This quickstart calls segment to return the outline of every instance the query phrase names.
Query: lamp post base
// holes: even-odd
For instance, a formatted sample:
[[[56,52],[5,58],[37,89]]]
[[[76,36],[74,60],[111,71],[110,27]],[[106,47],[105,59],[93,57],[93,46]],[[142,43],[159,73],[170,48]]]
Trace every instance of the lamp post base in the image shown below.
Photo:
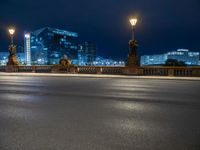
[[[135,68],[139,67],[139,63],[136,50],[138,46],[138,44],[136,40],[132,40],[129,42],[130,48],[130,52],[128,56],[128,60],[127,65],[129,67],[137,67]]]
[[[15,65],[19,65],[19,63],[17,59],[17,56],[15,55],[9,55],[7,65],[11,66],[12,65],[17,66]]]
[[[7,65],[11,66],[12,65],[16,65],[14,66],[19,65],[19,63],[17,59],[16,52],[16,46],[14,45],[10,45],[9,48],[9,52],[8,61]]]

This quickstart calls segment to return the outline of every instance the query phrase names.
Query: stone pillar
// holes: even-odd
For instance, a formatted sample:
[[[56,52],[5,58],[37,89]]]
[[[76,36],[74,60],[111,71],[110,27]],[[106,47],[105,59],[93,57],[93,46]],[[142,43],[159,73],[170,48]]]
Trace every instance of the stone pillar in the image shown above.
[[[130,51],[128,57],[127,67],[131,67],[138,68],[139,66],[139,62],[138,58],[137,53],[138,42],[135,40],[131,40],[129,41]]]
[[[141,75],[143,74],[143,70],[140,67],[138,58],[137,53],[138,42],[135,40],[131,40],[129,41],[130,51],[128,57],[127,65],[126,66],[124,72],[125,74],[134,75]]]
[[[16,51],[16,45],[10,45],[9,48],[9,53],[7,65],[10,66],[14,66],[19,65],[17,58]]]

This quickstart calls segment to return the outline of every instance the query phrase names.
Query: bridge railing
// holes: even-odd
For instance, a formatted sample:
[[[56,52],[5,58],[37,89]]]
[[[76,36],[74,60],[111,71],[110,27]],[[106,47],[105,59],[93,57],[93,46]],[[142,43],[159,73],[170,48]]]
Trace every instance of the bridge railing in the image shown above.
[[[154,75],[161,76],[200,76],[200,67],[165,67],[159,66],[161,67],[154,66],[150,66],[152,67],[141,67],[143,70],[143,75],[151,75],[149,76],[153,75],[156,76]]]
[[[52,66],[48,65],[50,66],[0,66],[0,72],[24,72],[29,73],[33,72],[40,73],[50,73],[51,71]]]
[[[75,67],[74,71],[70,71],[72,70],[69,68],[61,68],[66,70],[59,70],[58,72],[54,72],[53,69],[54,67],[49,65],[47,66],[0,66],[0,72],[27,72],[46,73],[52,73],[50,72],[59,73],[71,73],[90,74],[104,74],[129,75],[133,74],[135,75],[154,76],[199,76],[200,78],[200,66],[198,67],[174,67],[154,66],[148,66],[136,68],[135,69],[130,67],[117,67],[97,66],[79,66]],[[133,72],[134,70],[134,74]]]
[[[105,66],[107,67],[103,66],[79,66],[77,69],[78,73],[82,73],[97,74],[123,74],[123,71],[124,67],[109,67]]]
[[[0,72],[6,72],[6,66],[0,66]]]

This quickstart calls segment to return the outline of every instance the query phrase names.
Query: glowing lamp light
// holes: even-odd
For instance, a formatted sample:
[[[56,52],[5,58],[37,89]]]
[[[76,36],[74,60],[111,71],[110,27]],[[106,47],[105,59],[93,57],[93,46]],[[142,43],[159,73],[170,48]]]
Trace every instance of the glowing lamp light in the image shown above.
[[[26,33],[25,36],[25,38],[30,38],[30,34],[28,33]]]
[[[14,35],[15,31],[15,29],[13,28],[11,28],[7,31],[9,31],[10,35]]]
[[[137,19],[135,18],[133,18],[129,20],[132,26],[135,26],[137,22]]]

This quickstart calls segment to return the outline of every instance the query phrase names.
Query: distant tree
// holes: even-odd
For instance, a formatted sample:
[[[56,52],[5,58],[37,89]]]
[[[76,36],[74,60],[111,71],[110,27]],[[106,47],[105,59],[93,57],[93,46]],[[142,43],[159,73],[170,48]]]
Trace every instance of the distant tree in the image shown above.
[[[185,62],[176,60],[177,59],[167,59],[165,63],[165,66],[186,66]]]

